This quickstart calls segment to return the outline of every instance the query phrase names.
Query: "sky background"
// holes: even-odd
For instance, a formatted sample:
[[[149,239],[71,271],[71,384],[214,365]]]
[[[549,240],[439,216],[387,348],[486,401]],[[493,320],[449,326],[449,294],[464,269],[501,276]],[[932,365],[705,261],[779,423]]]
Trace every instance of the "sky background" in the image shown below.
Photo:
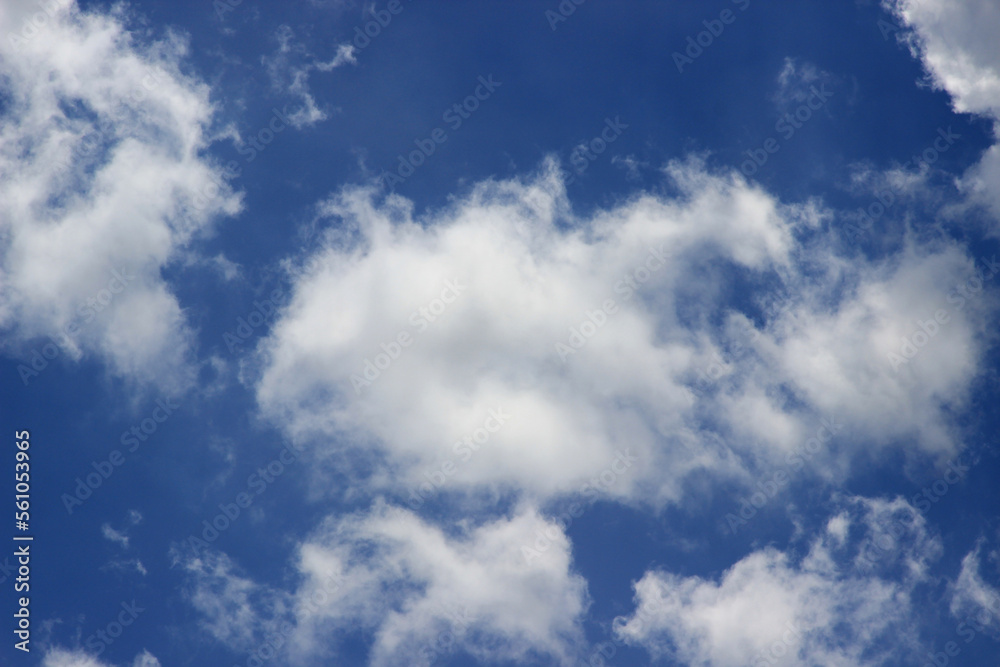
[[[14,649],[14,541],[0,558],[5,618],[0,663],[68,667],[207,665],[994,665],[1000,638],[998,293],[1000,7],[990,0],[623,2],[357,0],[112,2],[4,0],[0,5],[0,414],[7,440],[0,489],[13,502],[16,432],[30,431],[31,653]]]

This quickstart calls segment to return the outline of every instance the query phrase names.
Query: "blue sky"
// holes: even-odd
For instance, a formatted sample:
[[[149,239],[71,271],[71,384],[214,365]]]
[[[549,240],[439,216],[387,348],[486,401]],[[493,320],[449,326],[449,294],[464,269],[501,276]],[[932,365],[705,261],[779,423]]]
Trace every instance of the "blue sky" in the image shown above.
[[[29,451],[29,528],[8,533],[31,536],[29,590],[16,593],[16,540],[0,560],[7,624],[0,663],[70,667],[206,665],[993,665],[1000,636],[1000,525],[997,518],[998,285],[1000,8],[988,0],[782,3],[730,0],[709,3],[483,2],[304,0],[287,3],[8,1],[0,5],[0,418],[8,435],[4,496],[14,501],[17,451]],[[26,652],[14,613],[29,608]]]

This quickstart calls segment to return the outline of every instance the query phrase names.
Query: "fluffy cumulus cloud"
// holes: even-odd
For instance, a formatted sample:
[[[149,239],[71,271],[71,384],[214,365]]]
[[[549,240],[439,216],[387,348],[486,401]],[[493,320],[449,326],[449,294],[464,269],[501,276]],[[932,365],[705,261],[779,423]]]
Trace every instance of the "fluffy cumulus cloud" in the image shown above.
[[[903,37],[912,45],[916,55],[922,57],[935,83],[953,96],[955,108],[959,112],[981,113],[1000,118],[1000,46],[996,42],[993,29],[1000,21],[1000,6],[989,0],[962,0],[958,2],[943,0],[885,0],[884,5],[914,30],[914,34]]]
[[[764,385],[767,377],[788,381],[806,401],[822,414],[842,417],[867,444],[887,444],[910,435],[927,450],[943,457],[954,455],[960,445],[950,421],[943,417],[944,411],[964,406],[970,383],[989,341],[985,314],[994,307],[984,280],[990,260],[981,261],[968,256],[965,249],[953,244],[922,246],[907,244],[898,254],[872,264],[853,267],[840,275],[850,283],[851,295],[829,309],[836,270],[824,280],[803,283],[803,289],[783,304],[783,311],[765,331],[757,345],[763,364],[755,370]],[[886,413],[903,417],[890,425]],[[837,266],[837,258],[830,257],[830,266]]]
[[[368,512],[326,518],[298,547],[299,586],[283,589],[257,582],[220,554],[188,557],[189,599],[202,614],[204,631],[240,654],[301,665],[331,659],[359,628],[370,642],[369,660],[373,665],[427,664],[462,651],[481,660],[570,664],[586,651],[579,624],[588,606],[586,584],[573,570],[566,533],[537,509],[567,494],[601,494],[612,500],[657,506],[682,500],[690,479],[746,483],[809,452],[814,471],[840,483],[868,456],[946,461],[963,447],[956,425],[991,339],[985,323],[996,306],[986,286],[999,267],[950,240],[930,240],[910,228],[880,257],[867,257],[845,243],[836,214],[815,202],[785,203],[735,173],[710,171],[698,158],[668,163],[662,191],[634,195],[585,216],[573,211],[558,165],[547,161],[531,176],[478,183],[444,208],[417,215],[410,200],[367,186],[346,186],[318,206],[319,242],[304,255],[286,260],[292,296],[243,368],[263,415],[314,456],[316,480],[347,475],[351,500],[379,498]],[[689,664],[880,664],[890,650],[918,650],[913,600],[941,549],[919,513],[902,500],[848,498],[809,543],[750,552],[717,580],[650,570],[636,585],[637,611],[617,623],[618,637]],[[448,494],[459,522],[446,529],[423,508],[434,494]],[[791,66],[784,79],[814,81],[819,73]],[[927,209],[902,196],[896,205],[917,217]],[[500,496],[518,508],[502,514],[492,502]],[[963,591],[986,590],[965,574]],[[303,55],[287,40],[280,54]],[[274,72],[290,70],[285,60],[274,60]]]
[[[670,656],[684,664],[719,667],[742,665],[879,665],[888,659],[917,664],[918,650],[914,590],[930,579],[926,567],[940,555],[940,541],[929,533],[922,515],[903,500],[849,498],[842,511],[832,517],[799,557],[792,547],[786,553],[770,547],[751,553],[730,567],[717,581],[696,576],[686,577],[662,571],[649,571],[635,585],[636,612],[615,620],[616,632],[623,641],[645,647],[655,656]]]
[[[51,338],[45,356],[63,355],[74,360],[88,354],[103,359],[115,375],[180,387],[187,381],[191,334],[180,305],[161,275],[163,267],[185,255],[188,243],[208,230],[214,218],[239,211],[240,202],[228,186],[221,168],[204,157],[213,112],[208,87],[178,69],[187,49],[183,38],[169,33],[156,42],[140,44],[130,35],[121,9],[110,14],[80,10],[72,0],[37,4],[21,0],[0,6],[0,228],[0,323],[6,345],[22,356]]]
[[[261,366],[255,380],[260,406],[296,440],[315,442],[322,457],[350,451],[368,459],[372,484],[423,497],[439,488],[513,490],[539,500],[578,491],[613,464],[619,467],[613,483],[593,485],[612,497],[657,503],[679,499],[685,476],[700,469],[731,477],[791,456],[814,436],[825,418],[853,432],[836,445],[849,454],[895,446],[942,457],[958,448],[948,412],[960,409],[985,344],[982,289],[957,293],[976,272],[975,261],[955,244],[907,244],[881,261],[838,255],[826,212],[813,205],[786,205],[735,175],[710,173],[697,161],[669,164],[666,175],[680,194],[674,199],[642,194],[581,220],[571,212],[557,168],[548,164],[533,179],[483,183],[442,211],[416,218],[407,199],[349,187],[322,205],[330,224],[320,250],[292,267],[294,296],[259,351]],[[622,455],[639,464],[623,469]],[[737,307],[734,294],[748,295]]]
[[[951,95],[955,110],[982,115],[996,122],[1000,120],[1000,46],[995,37],[995,28],[1000,22],[1000,5],[990,0],[884,0],[885,7],[894,13],[908,29],[901,37],[909,44],[914,55],[922,60],[933,84]],[[990,205],[994,213],[1000,214],[1000,146],[994,144],[978,163],[965,174],[963,184],[977,199]]]
[[[429,665],[461,651],[486,661],[505,660],[519,661],[543,656],[551,664],[569,664],[584,642],[579,622],[588,605],[585,581],[572,573],[568,540],[557,526],[529,510],[448,533],[408,511],[379,503],[369,512],[326,520],[299,548],[298,568],[303,580],[295,591],[279,591],[254,583],[238,573],[227,557],[207,553],[186,562],[192,577],[191,599],[204,615],[204,629],[236,650],[265,659],[280,653],[285,664],[311,664],[337,650],[338,641],[359,629],[373,638],[369,662],[373,665]],[[546,535],[549,546],[541,556],[526,563],[521,547],[537,542],[539,533]]]

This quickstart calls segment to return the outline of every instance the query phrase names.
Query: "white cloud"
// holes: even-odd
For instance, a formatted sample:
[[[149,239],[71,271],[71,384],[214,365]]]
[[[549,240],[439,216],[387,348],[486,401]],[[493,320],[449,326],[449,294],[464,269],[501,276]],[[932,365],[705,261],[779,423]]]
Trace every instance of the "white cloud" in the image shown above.
[[[105,523],[101,528],[103,536],[110,541],[118,543],[124,548],[127,549],[129,544],[129,540],[126,534],[115,530],[109,524]]]
[[[986,582],[981,573],[983,544],[979,545],[963,558],[960,574],[954,586],[950,610],[956,617],[970,617],[976,621],[980,627],[989,628],[995,636],[1000,634],[1000,589]],[[1000,563],[1000,550],[994,550],[989,555],[993,563]]]
[[[778,108],[783,112],[793,106],[805,103],[814,97],[813,88],[818,88],[838,83],[837,78],[831,74],[818,68],[810,62],[801,62],[794,58],[786,57],[777,78],[777,89],[773,96],[773,100]]]
[[[70,651],[62,649],[54,649],[45,653],[42,663],[43,667],[107,667],[106,663],[104,663],[88,655],[82,651]]]
[[[952,95],[956,111],[986,114],[1000,118],[1000,46],[995,38],[995,31],[1000,22],[1000,6],[991,0],[885,0],[884,5],[914,29],[914,33],[906,37],[916,56],[922,58],[935,85]]]
[[[124,550],[129,548],[129,540],[128,533],[131,528],[141,523],[143,518],[141,513],[136,510],[130,510],[127,514],[127,524],[120,530],[115,529],[108,523],[104,523],[101,527],[102,535],[108,540],[120,544]]]
[[[569,541],[556,526],[529,509],[476,526],[465,523],[447,532],[424,521],[411,512],[378,503],[370,512],[329,519],[300,546],[298,568],[304,580],[292,594],[268,589],[234,573],[232,564],[225,556],[209,555],[188,561],[187,568],[192,577],[192,601],[205,618],[204,628],[236,650],[252,652],[262,644],[284,645],[285,657],[292,664],[313,664],[317,656],[336,654],[340,638],[359,629],[373,637],[370,665],[428,665],[453,652],[465,651],[483,660],[522,660],[529,656],[547,656],[552,664],[569,664],[584,641],[579,622],[588,605],[585,581],[570,571]],[[548,535],[551,546],[540,556],[526,563],[521,546],[536,543],[538,530]]]
[[[962,445],[945,413],[963,407],[970,384],[986,347],[984,313],[994,305],[980,295],[955,289],[977,274],[974,261],[956,244],[920,246],[908,242],[901,252],[882,261],[848,267],[831,254],[827,266],[833,267],[825,278],[804,285],[789,307],[763,334],[757,345],[763,363],[750,374],[758,384],[775,386],[768,378],[785,380],[819,413],[840,416],[873,444],[884,446],[913,436],[925,450],[945,457],[954,456]],[[847,280],[851,296],[830,307],[837,278]],[[886,413],[896,417],[886,421]]]
[[[991,0],[882,0],[886,9],[895,13],[910,30],[900,36],[909,44],[914,57],[921,58],[933,86],[950,93],[955,111],[978,114],[992,119],[996,125],[1000,120],[1000,46],[996,39],[996,31],[1000,24],[1000,5]],[[978,201],[988,204],[996,215],[1000,215],[1000,145],[992,145],[979,163],[968,170],[962,180],[962,185]]]
[[[111,667],[106,663],[102,662],[81,650],[74,651],[58,648],[45,652],[42,663],[42,667]],[[131,662],[131,667],[160,667],[160,661],[149,652],[145,650]]]
[[[414,219],[411,202],[393,194],[380,201],[371,189],[348,188],[322,205],[321,216],[335,222],[304,266],[292,265],[293,299],[260,347],[263,364],[256,383],[259,406],[295,440],[316,442],[319,457],[334,459],[347,451],[375,467],[370,484],[404,495],[449,465],[446,489],[512,489],[540,499],[576,491],[612,462],[624,442],[641,463],[607,491],[609,496],[657,503],[679,499],[684,478],[696,469],[736,477],[757,466],[773,465],[812,436],[824,417],[843,423],[853,435],[837,445],[848,454],[829,473],[836,477],[853,457],[901,446],[908,452],[943,456],[960,449],[949,414],[960,409],[984,348],[983,315],[992,304],[977,296],[950,303],[948,291],[973,273],[972,261],[957,245],[908,243],[898,254],[879,261],[840,257],[819,240],[803,246],[798,236],[819,233],[828,213],[815,206],[786,206],[736,176],[709,173],[694,161],[669,165],[668,174],[682,195],[672,200],[642,194],[584,220],[572,216],[555,166],[549,164],[532,180],[482,183],[446,209]],[[731,307],[729,293],[749,290],[750,300],[764,303],[774,292],[771,282],[788,292],[787,309],[765,310],[760,328]],[[894,366],[890,358],[942,307],[949,317],[917,355]],[[500,408],[510,418],[475,451],[465,443]],[[746,328],[756,332],[741,356],[727,351]],[[571,346],[573,329],[592,335],[579,350]],[[724,356],[719,378],[708,384],[701,378]],[[612,314],[598,312],[612,298]]]
[[[133,662],[132,667],[160,667],[161,664],[158,659],[145,649],[142,654],[137,655]]]
[[[186,266],[195,266],[207,268],[215,272],[219,277],[228,282],[235,280],[238,278],[243,278],[243,271],[241,266],[220,253],[212,257],[196,256],[190,256],[185,258]]]
[[[0,328],[6,329],[5,344],[16,350],[26,340],[51,335],[73,359],[92,354],[106,360],[112,373],[143,382],[157,382],[167,390],[178,390],[192,380],[189,361],[192,336],[178,301],[160,275],[163,267],[182,256],[193,239],[209,231],[211,222],[221,214],[236,214],[241,203],[226,184],[219,167],[202,156],[213,111],[207,86],[179,72],[179,64],[186,54],[185,40],[172,32],[152,44],[141,44],[131,36],[118,13],[82,12],[71,2],[52,5],[52,13],[29,39],[24,39],[23,14],[33,9],[29,3],[5,3],[0,10],[0,34],[16,33],[18,40],[0,40],[0,70],[5,101],[0,118],[0,238],[4,255],[0,265]]]
[[[343,587],[332,595],[333,600],[311,614],[302,611],[310,585],[303,585],[299,597],[299,625],[321,641],[329,629],[347,630],[355,620],[377,627],[371,661],[373,665],[427,665],[442,632],[454,634],[456,647],[482,659],[519,661],[532,654],[547,654],[555,664],[567,664],[583,639],[578,623],[587,606],[585,581],[570,571],[569,542],[557,527],[529,510],[450,535],[405,510],[379,505],[369,514],[329,520],[301,549],[300,568],[316,585],[328,571],[342,576]],[[552,546],[530,564],[526,563],[520,547],[537,541],[536,530],[553,534]]]
[[[963,447],[949,415],[961,410],[985,346],[984,321],[993,304],[978,291],[953,300],[955,286],[975,274],[973,260],[957,245],[942,241],[921,244],[907,236],[899,252],[879,260],[838,256],[829,214],[814,204],[787,206],[737,176],[708,173],[698,161],[668,165],[667,174],[680,193],[674,200],[641,194],[583,220],[572,214],[555,164],[547,164],[532,179],[482,183],[446,209],[415,218],[410,201],[364,188],[347,188],[321,205],[320,219],[332,221],[311,257],[286,264],[294,282],[292,299],[258,351],[260,367],[250,372],[262,411],[297,441],[311,443],[320,463],[351,461],[352,494],[391,493],[402,500],[423,482],[492,499],[507,489],[529,506],[582,489],[613,462],[623,442],[638,463],[599,491],[617,500],[656,503],[679,499],[687,475],[698,470],[746,480],[800,448],[826,417],[845,427],[844,436],[828,444],[816,468],[838,482],[856,461],[896,447],[915,457],[947,457]],[[827,524],[805,559],[767,549],[744,558],[719,583],[651,571],[637,586],[638,598],[669,599],[670,610],[654,633],[630,624],[623,631],[655,652],[674,652],[697,664],[740,664],[780,639],[786,623],[795,623],[796,647],[828,665],[877,663],[882,633],[908,632],[909,596],[940,550],[918,513],[903,501],[852,499]],[[308,656],[339,628],[357,622],[375,634],[374,664],[393,664],[449,627],[442,609],[455,600],[489,618],[508,603],[458,581],[497,581],[521,599],[509,609],[539,609],[519,580],[508,581],[502,558],[533,541],[499,543],[485,536],[541,522],[534,512],[447,536],[412,513],[379,506],[371,515],[332,519],[301,547],[303,572],[345,577],[329,607],[296,616],[293,647]],[[568,656],[554,639],[570,629],[576,611],[557,618],[564,625],[534,642],[559,659]],[[558,347],[589,317],[595,324],[584,343],[561,359]],[[567,591],[568,544],[542,554],[562,557],[551,580]],[[727,293],[742,289],[756,306],[755,320],[733,309]],[[848,622],[849,641],[828,634],[826,622]],[[904,338],[919,341],[915,354],[899,350]],[[788,297],[780,306],[770,302],[776,284]],[[882,550],[858,550],[859,533]],[[617,308],[594,315],[609,297]],[[753,616],[763,594],[768,612]],[[373,590],[401,591],[382,599]]]
[[[113,559],[100,568],[102,571],[111,570],[127,573],[137,573],[143,576],[147,575],[148,571],[142,562],[137,559]]]
[[[356,49],[352,44],[342,44],[338,46],[335,56],[330,62],[324,63],[320,62],[315,65],[317,69],[324,72],[330,71],[345,64],[358,64],[355,53]]]
[[[709,298],[721,287],[709,276],[692,282],[689,271],[702,262],[762,270],[785,264],[791,245],[789,225],[765,193],[678,165],[672,169],[691,201],[680,203],[641,197],[566,232],[556,222],[568,212],[558,176],[550,170],[533,183],[487,183],[433,220],[413,221],[408,202],[394,195],[377,207],[370,190],[350,189],[323,205],[323,215],[343,220],[345,238],[330,237],[296,282],[294,299],[263,346],[268,360],[257,391],[265,412],[281,418],[293,437],[334,433],[355,445],[383,444],[410,484],[420,483],[422,472],[455,455],[452,444],[475,432],[495,409],[511,416],[483,448],[461,464],[458,484],[500,483],[544,494],[575,488],[608,465],[626,441],[649,471],[670,460],[682,471],[693,466],[679,440],[692,435],[684,419],[693,398],[682,382],[704,352],[698,335],[678,326],[674,307],[679,299]],[[562,359],[557,344],[569,345],[571,332],[610,299],[616,300],[615,313],[594,315],[603,324],[587,345]],[[371,386],[356,387],[366,363],[396,343],[403,331],[413,342]],[[637,294],[624,282],[635,276],[648,281]],[[616,486],[618,495],[627,495],[631,482]]]
[[[280,595],[240,574],[234,563],[224,554],[208,552],[196,557],[184,558],[183,565],[191,582],[187,595],[191,604],[200,614],[202,629],[214,638],[235,650],[248,650],[262,633],[267,621],[284,613],[284,605]],[[179,562],[183,558],[175,555]]]
[[[327,112],[320,108],[313,97],[308,84],[309,72],[314,69],[325,73],[347,64],[356,65],[355,46],[348,44],[338,45],[334,58],[327,62],[317,61],[310,56],[304,44],[296,42],[294,32],[289,25],[280,25],[275,33],[278,43],[278,50],[273,55],[261,57],[268,72],[273,89],[279,93],[291,95],[299,100],[299,108],[289,115],[290,122],[298,129],[320,122],[328,118]]]
[[[917,659],[917,635],[912,594],[915,587],[928,579],[925,571],[908,569],[902,575],[892,567],[900,562],[926,563],[940,556],[940,541],[928,535],[921,515],[900,498],[893,501],[852,497],[837,522],[851,524],[859,537],[884,529],[886,515],[894,515],[904,527],[897,533],[900,555],[879,563],[877,568],[858,567],[866,542],[842,540],[839,531],[849,531],[848,526],[826,531],[813,540],[804,556],[795,557],[796,548],[783,552],[770,547],[749,554],[726,571],[717,581],[696,576],[684,577],[662,571],[649,571],[635,584],[636,612],[615,621],[617,635],[630,643],[644,646],[655,656],[669,655],[684,664],[720,667],[743,665],[808,665],[853,666],[882,664],[888,658],[910,662]]]

